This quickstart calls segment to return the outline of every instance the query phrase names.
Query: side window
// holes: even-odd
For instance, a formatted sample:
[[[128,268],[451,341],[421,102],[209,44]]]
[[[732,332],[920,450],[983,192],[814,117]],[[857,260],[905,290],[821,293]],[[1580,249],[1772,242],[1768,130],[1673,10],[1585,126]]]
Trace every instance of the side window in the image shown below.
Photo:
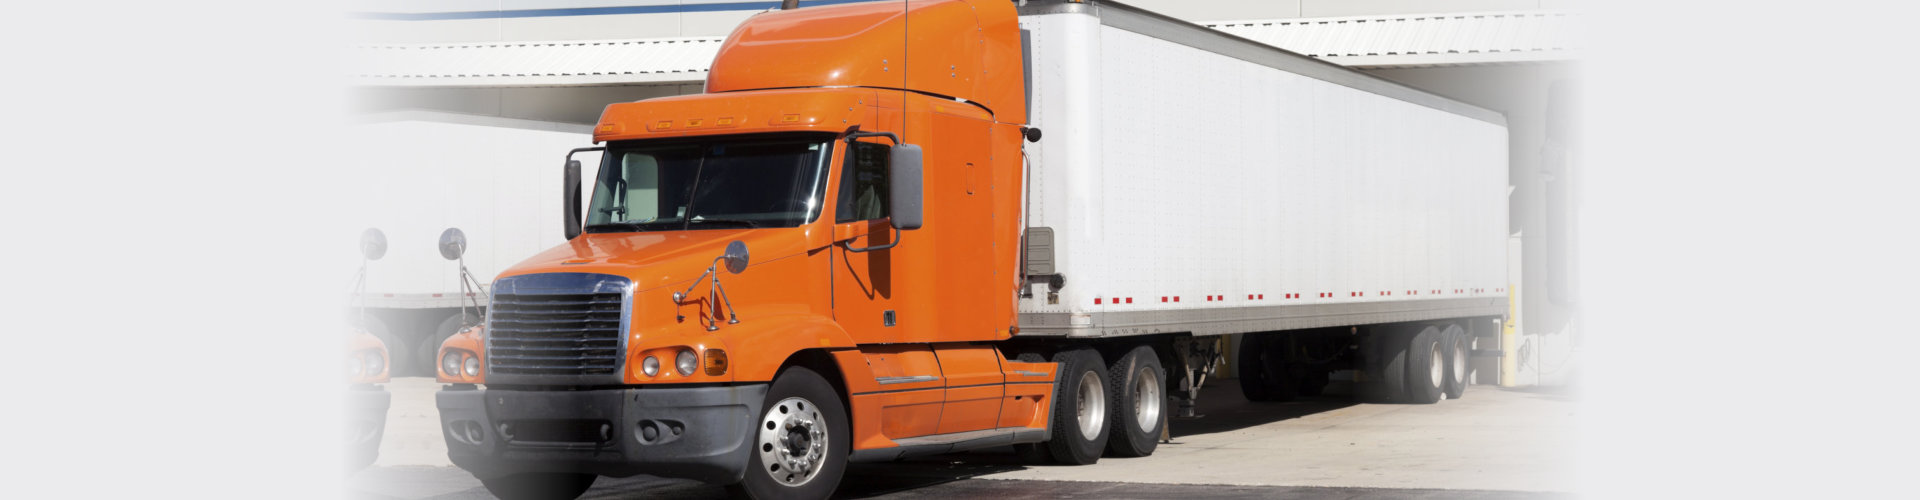
[[[890,148],[884,144],[855,142],[849,150],[839,187],[835,221],[839,223],[880,219],[888,216],[888,165]]]

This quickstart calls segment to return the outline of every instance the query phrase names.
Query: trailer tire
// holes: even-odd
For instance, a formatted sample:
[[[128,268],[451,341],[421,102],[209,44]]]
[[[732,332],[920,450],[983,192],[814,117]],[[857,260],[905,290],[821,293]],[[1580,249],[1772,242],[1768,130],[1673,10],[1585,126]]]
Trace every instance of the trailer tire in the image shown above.
[[[440,365],[439,352],[441,345],[449,338],[460,331],[463,326],[470,323],[477,324],[482,318],[473,312],[464,312],[464,322],[462,312],[456,312],[441,320],[432,332],[423,339],[412,362],[428,372],[427,376],[432,376],[438,373]]]
[[[1438,327],[1426,326],[1418,334],[1414,335],[1411,344],[1407,347],[1406,364],[1406,402],[1420,404],[1432,404],[1438,402],[1444,394],[1448,370],[1446,360],[1446,337]]]
[[[850,422],[842,401],[834,387],[826,378],[805,366],[793,366],[778,375],[766,394],[763,414],[751,434],[755,442],[750,454],[749,466],[742,482],[726,486],[730,494],[737,498],[774,499],[827,499],[837,488],[847,467],[850,444]],[[781,451],[799,451],[811,457],[807,470],[795,475],[785,464],[767,462],[785,456]],[[796,438],[787,436],[796,428],[807,432]]]
[[[1166,374],[1154,349],[1143,344],[1131,349],[1109,368],[1109,380],[1114,382],[1109,390],[1112,414],[1109,418],[1116,430],[1109,435],[1107,449],[1112,455],[1122,457],[1142,457],[1151,455],[1155,450],[1166,424]]]
[[[1407,360],[1408,336],[1399,328],[1382,328],[1368,340],[1373,345],[1369,351],[1378,356],[1377,373],[1369,373],[1379,378],[1377,384],[1372,384],[1376,392],[1372,398],[1378,401],[1396,403],[1404,401],[1406,397]]]
[[[1107,421],[1109,412],[1107,405],[1108,391],[1107,368],[1098,352],[1090,348],[1082,347],[1060,351],[1053,356],[1053,361],[1059,364],[1059,372],[1050,424],[1050,438],[1047,444],[1052,458],[1059,463],[1075,465],[1089,465],[1097,462],[1108,440],[1111,428]]]
[[[1444,392],[1447,399],[1460,399],[1467,388],[1471,361],[1469,345],[1470,340],[1464,329],[1456,324],[1446,326],[1443,335],[1444,341],[1443,345],[1447,351],[1446,357],[1447,369]]]
[[[595,474],[571,473],[524,473],[507,476],[481,480],[486,489],[496,497],[505,500],[571,500],[577,498],[590,488],[597,478]]]
[[[1297,398],[1299,391],[1299,381],[1289,375],[1276,350],[1276,340],[1280,340],[1279,334],[1261,333],[1250,333],[1243,336],[1238,357],[1239,381],[1243,395],[1250,401],[1291,401]]]

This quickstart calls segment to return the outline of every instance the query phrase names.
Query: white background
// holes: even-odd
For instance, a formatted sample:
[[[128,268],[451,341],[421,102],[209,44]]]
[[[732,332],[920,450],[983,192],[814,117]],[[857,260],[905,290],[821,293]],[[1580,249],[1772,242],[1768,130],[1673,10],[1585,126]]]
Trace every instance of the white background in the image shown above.
[[[330,147],[341,122],[339,7],[325,2],[225,2],[37,2],[13,5],[0,17],[1,91],[0,214],[4,214],[4,352],[4,497],[339,497],[340,325],[333,306],[353,272],[358,166],[338,161]],[[1915,321],[1915,144],[1914,7],[1896,2],[1594,2],[1583,183],[1586,363],[1581,460],[1585,488],[1594,498],[1833,498],[1907,496],[1916,445],[1912,399],[1920,380],[1920,330]]]

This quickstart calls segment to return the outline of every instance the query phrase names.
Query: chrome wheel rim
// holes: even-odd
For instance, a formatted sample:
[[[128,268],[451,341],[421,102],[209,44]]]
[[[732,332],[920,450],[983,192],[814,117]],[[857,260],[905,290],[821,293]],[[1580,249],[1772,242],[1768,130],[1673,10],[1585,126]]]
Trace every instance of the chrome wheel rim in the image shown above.
[[[1081,377],[1081,381],[1078,385],[1076,398],[1077,420],[1083,437],[1088,440],[1093,440],[1097,438],[1104,424],[1104,420],[1107,413],[1104,385],[1100,378],[1098,373],[1089,371]]]
[[[825,417],[813,403],[803,398],[791,397],[779,401],[768,408],[759,425],[756,449],[761,458],[762,470],[782,486],[796,487],[805,485],[817,476],[823,467],[828,445],[828,437]]]
[[[1432,351],[1430,366],[1431,383],[1437,388],[1443,387],[1445,372],[1444,352],[1436,345]]]
[[[1468,354],[1465,340],[1457,339],[1454,343],[1454,357],[1453,369],[1456,381],[1464,386],[1466,382],[1468,374]]]
[[[1135,379],[1133,390],[1134,396],[1134,414],[1140,429],[1145,430],[1153,430],[1160,418],[1161,406],[1164,399],[1160,394],[1161,389],[1157,371],[1151,368],[1143,368]]]

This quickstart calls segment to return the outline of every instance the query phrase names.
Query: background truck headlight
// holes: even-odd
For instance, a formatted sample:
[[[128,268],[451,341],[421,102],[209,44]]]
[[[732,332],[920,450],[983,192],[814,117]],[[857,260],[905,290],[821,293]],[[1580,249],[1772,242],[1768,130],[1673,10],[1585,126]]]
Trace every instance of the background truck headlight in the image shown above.
[[[642,372],[649,377],[657,375],[660,367],[658,359],[652,356],[647,356],[642,363]]]
[[[361,376],[364,368],[360,356],[349,354],[346,359],[347,376],[350,378]]]
[[[375,351],[368,351],[364,353],[364,361],[362,364],[365,375],[377,375],[383,372],[385,368],[383,359],[380,353]]]
[[[459,376],[461,372],[460,354],[455,351],[448,351],[442,359],[442,371],[449,376]]]
[[[480,362],[477,356],[470,356],[465,358],[464,368],[466,376],[471,377],[477,376],[480,372]]]
[[[676,357],[676,367],[680,374],[684,376],[691,376],[698,367],[698,358],[692,350],[681,350]]]

